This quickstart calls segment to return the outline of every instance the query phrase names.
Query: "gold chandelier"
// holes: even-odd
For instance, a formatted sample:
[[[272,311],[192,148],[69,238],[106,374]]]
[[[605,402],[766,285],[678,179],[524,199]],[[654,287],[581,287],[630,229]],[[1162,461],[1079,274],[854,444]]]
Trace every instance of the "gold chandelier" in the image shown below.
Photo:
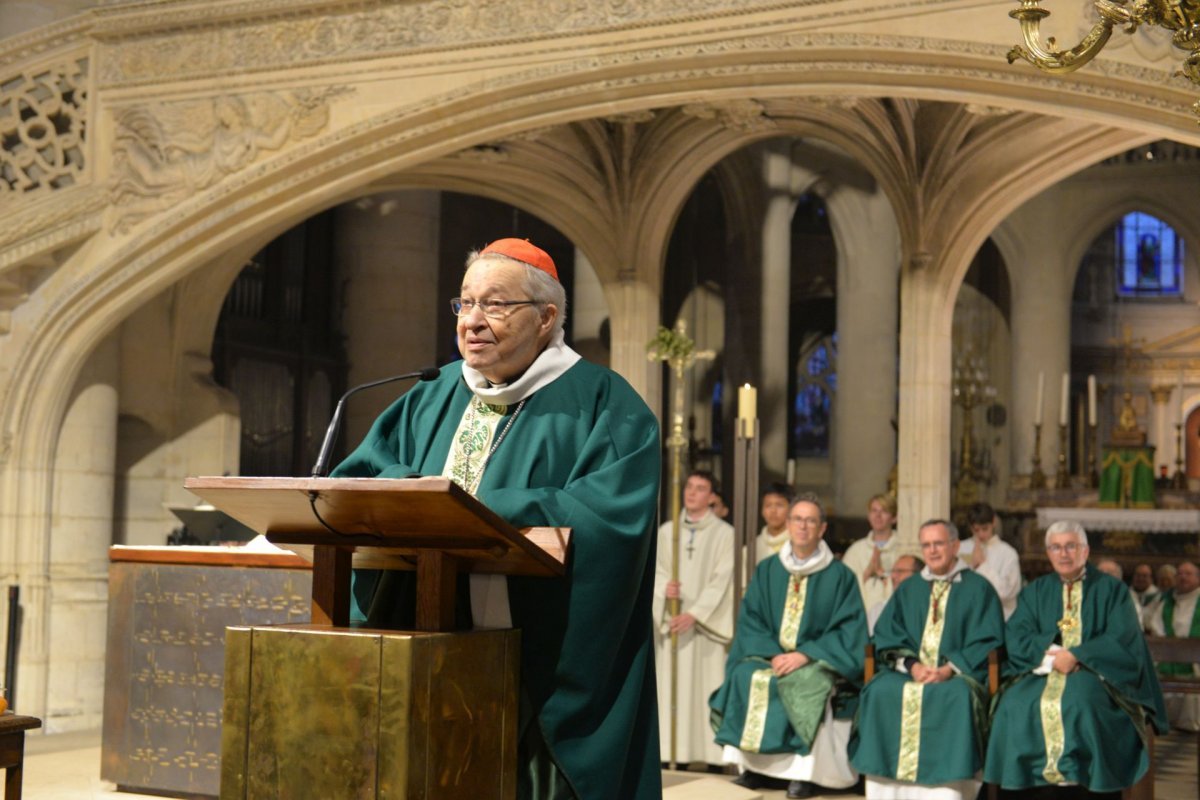
[[[1200,86],[1200,0],[1093,0],[1100,18],[1077,46],[1065,51],[1057,49],[1053,36],[1042,43],[1039,29],[1040,21],[1051,13],[1040,7],[1040,0],[1020,0],[1020,7],[1008,14],[1020,22],[1025,45],[1016,45],[1008,54],[1009,64],[1021,57],[1043,71],[1054,73],[1072,72],[1092,60],[1108,42],[1115,26],[1123,26],[1124,32],[1132,34],[1142,25],[1162,27],[1173,32],[1173,45],[1188,52],[1180,73]],[[1200,101],[1192,107],[1200,115]]]

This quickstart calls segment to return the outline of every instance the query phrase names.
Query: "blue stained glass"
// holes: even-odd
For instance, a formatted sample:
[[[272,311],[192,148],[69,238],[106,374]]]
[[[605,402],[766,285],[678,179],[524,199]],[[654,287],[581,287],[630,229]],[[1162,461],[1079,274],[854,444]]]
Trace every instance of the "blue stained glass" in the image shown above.
[[[1133,212],[1124,216],[1116,227],[1117,279],[1117,295],[1133,297],[1173,297],[1182,295],[1182,268],[1184,244],[1173,229],[1163,221],[1142,212]]]

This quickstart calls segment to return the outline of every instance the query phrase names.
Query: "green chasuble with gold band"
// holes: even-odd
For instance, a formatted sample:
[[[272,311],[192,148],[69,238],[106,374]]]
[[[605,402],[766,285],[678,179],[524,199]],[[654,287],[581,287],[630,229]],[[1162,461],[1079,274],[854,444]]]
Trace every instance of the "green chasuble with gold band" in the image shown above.
[[[852,766],[865,775],[906,782],[930,785],[973,779],[982,766],[986,725],[986,685],[988,653],[1003,643],[1003,612],[996,592],[987,580],[962,566],[952,580],[928,580],[928,570],[901,583],[877,621],[874,635],[878,672],[864,688],[848,749]],[[909,656],[932,668],[952,664],[957,674],[946,681],[921,685],[893,667]]]
[[[656,419],[633,389],[616,373],[582,360],[532,394],[513,420],[516,404],[506,407],[499,431],[512,419],[503,440],[488,459],[476,495],[488,507],[515,526],[564,526],[573,529],[572,552],[565,579],[508,577],[508,598],[514,627],[521,629],[521,687],[550,755],[578,798],[589,800],[640,800],[662,796],[651,615],[654,572],[655,521],[660,469],[660,438]],[[395,478],[443,474],[447,455],[472,395],[457,363],[444,367],[436,380],[417,384],[378,418],[364,441],[335,471],[334,476]],[[403,600],[388,591],[401,581],[381,580],[375,597],[369,597],[374,582],[362,579],[356,583],[356,604],[369,614],[368,625]]]
[[[793,753],[808,755],[825,711],[827,698],[835,688],[844,699],[851,699],[861,685],[864,648],[867,640],[865,615],[855,575],[839,561],[831,560],[826,567],[807,575],[792,575],[784,566],[779,555],[759,563],[740,608],[735,636],[727,660],[725,681],[709,700],[717,743],[756,753]],[[770,658],[786,652],[802,652],[811,662],[779,679],[771,671]]]
[[[1009,790],[1074,782],[1094,792],[1113,792],[1132,785],[1147,771],[1148,760],[1144,744],[1147,723],[1163,733],[1168,729],[1161,690],[1126,585],[1088,565],[1081,580],[1069,585],[1056,574],[1045,575],[1028,585],[1019,595],[1018,606],[1007,627],[1005,675],[1014,678],[997,700],[984,778]],[[1068,649],[1078,658],[1079,669],[1067,675],[1054,671],[1036,675],[1048,649],[1056,643]]]

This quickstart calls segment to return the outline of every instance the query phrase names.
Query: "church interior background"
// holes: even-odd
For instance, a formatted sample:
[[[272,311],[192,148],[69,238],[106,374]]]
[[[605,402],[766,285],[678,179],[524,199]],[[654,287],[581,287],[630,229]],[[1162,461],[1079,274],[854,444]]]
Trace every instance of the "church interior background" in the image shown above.
[[[1044,507],[1196,508],[1200,483],[1200,128],[1191,107],[1197,88],[1175,74],[1178,53],[1154,30],[1118,38],[1093,66],[1059,77],[1004,60],[1020,31],[995,0],[926,0],[905,4],[701,0],[628,3],[242,0],[59,1],[0,4],[0,501],[0,572],[23,592],[17,706],[54,732],[98,728],[102,711],[108,546],[163,543],[180,525],[169,509],[197,502],[181,488],[186,475],[305,475],[339,393],[359,382],[456,359],[450,306],[467,252],[501,236],[529,237],[556,258],[570,297],[566,336],[583,355],[617,369],[665,419],[669,377],[645,352],[657,328],[683,319],[698,345],[717,355],[686,373],[688,461],[731,482],[736,386],[757,386],[762,481],[785,480],[828,499],[835,545],[864,533],[867,499],[883,490],[897,493],[901,536],[914,538],[917,524],[983,498],[1002,510],[1006,536],[1020,547]],[[1185,536],[1113,530],[1100,542],[1122,560],[1166,561],[1197,552],[1195,527]],[[392,395],[387,390],[355,397],[341,442],[353,444]],[[1086,30],[1090,3],[1062,2],[1054,11],[1064,41]]]

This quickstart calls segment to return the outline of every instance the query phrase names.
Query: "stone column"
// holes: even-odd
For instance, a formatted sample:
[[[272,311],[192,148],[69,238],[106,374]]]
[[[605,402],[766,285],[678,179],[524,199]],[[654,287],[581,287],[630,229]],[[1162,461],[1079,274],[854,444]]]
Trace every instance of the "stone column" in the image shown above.
[[[890,202],[880,190],[868,192],[842,184],[826,198],[838,254],[837,293],[838,352],[832,454],[836,469],[835,506],[843,515],[862,516],[872,495],[886,491],[889,473],[895,462],[895,432],[891,423],[896,413],[895,363],[897,354],[900,239]],[[862,236],[862,230],[871,230],[871,236]]]
[[[46,700],[43,724],[47,733],[99,728],[102,713],[107,601],[107,551],[113,539],[114,475],[117,438],[119,349],[111,336],[98,347],[82,369],[61,428],[55,455],[48,566],[49,585]]]
[[[438,283],[438,239],[440,212],[439,193],[430,191],[409,191],[373,195],[362,203],[341,205],[337,211],[338,242],[335,257],[346,282],[344,329],[349,365],[346,385],[350,386],[432,365],[436,347],[438,308],[450,299],[440,297]],[[348,451],[363,438],[377,415],[409,386],[401,383],[358,394],[347,406],[342,436]]]
[[[760,379],[758,408],[760,421],[760,467],[764,472],[781,477],[785,475],[788,449],[787,411],[792,392],[787,382],[789,371],[789,323],[791,267],[791,222],[795,207],[795,198],[792,189],[794,167],[790,154],[776,150],[763,150],[763,185],[768,194],[761,230],[762,275],[760,333]]]
[[[611,346],[611,368],[623,376],[642,397],[656,415],[661,414],[663,369],[660,362],[652,362],[647,358],[646,346],[656,334],[660,316],[660,288],[657,281],[651,281],[634,269],[628,269],[621,272],[616,284],[610,284],[606,290],[610,312]]]
[[[898,466],[898,529],[900,545],[910,552],[917,552],[916,536],[920,523],[932,517],[945,517],[950,509],[951,329],[953,299],[939,280],[926,253],[911,258],[900,277],[900,348]]]
[[[1012,473],[1028,475],[1032,469],[1035,410],[1039,374],[1044,376],[1041,449],[1042,468],[1052,482],[1056,468],[1059,447],[1058,430],[1061,376],[1070,369],[1071,299],[1076,270],[1068,267],[1061,230],[1060,207],[1050,199],[1040,196],[1016,211],[999,227],[993,237],[1005,259],[1012,284],[1011,334],[1012,394],[1011,403]]]

